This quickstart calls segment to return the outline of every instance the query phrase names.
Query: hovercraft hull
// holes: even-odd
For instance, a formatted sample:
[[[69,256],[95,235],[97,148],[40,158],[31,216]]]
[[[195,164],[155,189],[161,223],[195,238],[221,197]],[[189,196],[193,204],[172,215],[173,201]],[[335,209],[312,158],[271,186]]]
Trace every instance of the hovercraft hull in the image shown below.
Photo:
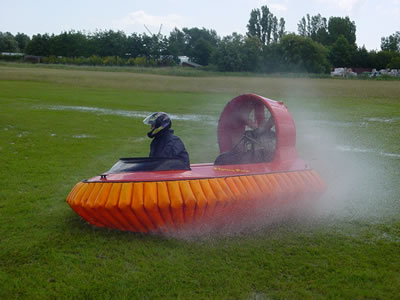
[[[242,165],[230,166],[221,166],[200,165],[192,166],[192,170],[184,172],[166,171],[161,174],[157,171],[160,180],[154,181],[153,172],[110,174],[106,180],[99,177],[78,183],[68,196],[67,201],[71,208],[83,218],[95,226],[105,227],[137,232],[165,231],[191,227],[199,225],[212,225],[239,221],[252,215],[258,207],[281,207],[307,199],[315,198],[325,190],[325,184],[321,178],[314,170],[308,169],[267,173],[252,172]],[[211,174],[216,177],[207,176],[207,169]],[[198,175],[197,179],[193,177],[197,170]]]

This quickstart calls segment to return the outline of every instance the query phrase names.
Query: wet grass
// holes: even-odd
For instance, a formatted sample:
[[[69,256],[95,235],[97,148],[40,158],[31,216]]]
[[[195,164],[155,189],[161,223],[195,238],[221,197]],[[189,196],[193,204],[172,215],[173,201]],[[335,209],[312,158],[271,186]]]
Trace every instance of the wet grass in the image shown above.
[[[227,77],[208,77],[190,78],[133,73],[12,67],[0,65],[0,298],[171,298],[194,299],[342,298],[395,299],[400,294],[400,212],[399,197],[400,141],[400,85],[396,82],[377,82],[310,79]],[[220,111],[231,98],[247,91],[284,101],[296,121],[299,152],[303,158],[315,166],[331,186],[336,187],[338,180],[349,181],[349,187],[340,191],[345,213],[339,209],[315,219],[304,222],[288,221],[232,235],[177,239],[170,237],[141,235],[95,228],[82,221],[68,206],[64,199],[76,182],[107,170],[119,157],[147,155],[150,140],[144,137],[147,130],[139,118],[121,116],[115,111],[146,112],[160,110],[179,115],[199,114],[208,116],[206,121],[174,121],[174,130],[184,140],[193,162],[211,162],[218,153],[215,132]],[[69,105],[107,109],[107,113],[68,109]],[[366,148],[369,152],[356,152]]]

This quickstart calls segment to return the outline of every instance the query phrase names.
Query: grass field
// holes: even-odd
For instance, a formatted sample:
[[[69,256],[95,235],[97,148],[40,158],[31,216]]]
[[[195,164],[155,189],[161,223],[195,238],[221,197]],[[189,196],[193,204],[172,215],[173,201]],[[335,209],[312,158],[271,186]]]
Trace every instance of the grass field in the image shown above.
[[[6,64],[0,67],[0,299],[20,298],[169,299],[305,299],[333,298],[358,299],[397,299],[400,292],[400,86],[399,81],[375,81],[225,76],[186,77],[122,72],[106,72],[88,68],[84,70],[13,66]],[[298,152],[321,174],[328,184],[328,191],[307,220],[288,220],[239,232],[199,237],[144,235],[94,228],[83,221],[67,205],[65,198],[76,182],[107,170],[121,157],[147,155],[150,141],[146,136],[148,128],[142,123],[143,115],[155,111],[166,111],[174,116],[173,127],[186,144],[192,163],[213,161],[218,152],[216,129],[219,114],[227,102],[237,95],[250,92],[285,102],[296,121]]]

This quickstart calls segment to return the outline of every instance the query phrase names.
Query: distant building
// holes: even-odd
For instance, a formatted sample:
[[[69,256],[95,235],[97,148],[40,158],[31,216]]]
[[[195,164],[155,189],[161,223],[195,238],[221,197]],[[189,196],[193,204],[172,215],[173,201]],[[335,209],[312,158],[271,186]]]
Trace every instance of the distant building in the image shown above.
[[[13,53],[5,52],[1,52],[1,55],[6,56],[24,56],[24,53]]]
[[[202,67],[202,65],[195,63],[190,61],[189,57],[185,56],[178,56],[179,62],[180,65],[186,67],[190,67],[195,68]]]
[[[182,64],[184,62],[188,62],[189,61],[189,57],[185,56],[178,56],[179,62],[179,64]]]

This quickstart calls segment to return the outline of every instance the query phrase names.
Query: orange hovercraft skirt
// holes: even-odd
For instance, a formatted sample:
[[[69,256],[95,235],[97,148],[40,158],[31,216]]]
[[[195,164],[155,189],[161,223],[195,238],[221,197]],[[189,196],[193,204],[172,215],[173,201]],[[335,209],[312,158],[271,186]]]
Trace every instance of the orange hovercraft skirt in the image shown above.
[[[301,205],[302,201],[316,198],[327,188],[321,177],[302,160],[298,156],[296,149],[296,131],[293,119],[282,102],[272,100],[253,94],[244,94],[233,99],[226,105],[219,119],[217,132],[220,154],[214,163],[194,164],[187,168],[174,164],[173,159],[128,158],[119,160],[108,172],[77,184],[67,197],[67,202],[74,211],[90,223],[96,226],[139,232],[151,232],[189,228],[194,226],[227,224],[256,216],[260,208],[264,209],[284,208],[291,205]],[[257,148],[262,145],[262,152]]]
[[[280,207],[290,202],[313,198],[323,192],[325,188],[324,182],[314,170],[305,170],[303,171],[203,179],[145,182],[79,182],[73,189],[67,198],[67,202],[73,210],[90,223],[97,226],[137,232],[161,231],[188,228],[202,224],[210,224],[234,222],[253,215],[258,206]]]

